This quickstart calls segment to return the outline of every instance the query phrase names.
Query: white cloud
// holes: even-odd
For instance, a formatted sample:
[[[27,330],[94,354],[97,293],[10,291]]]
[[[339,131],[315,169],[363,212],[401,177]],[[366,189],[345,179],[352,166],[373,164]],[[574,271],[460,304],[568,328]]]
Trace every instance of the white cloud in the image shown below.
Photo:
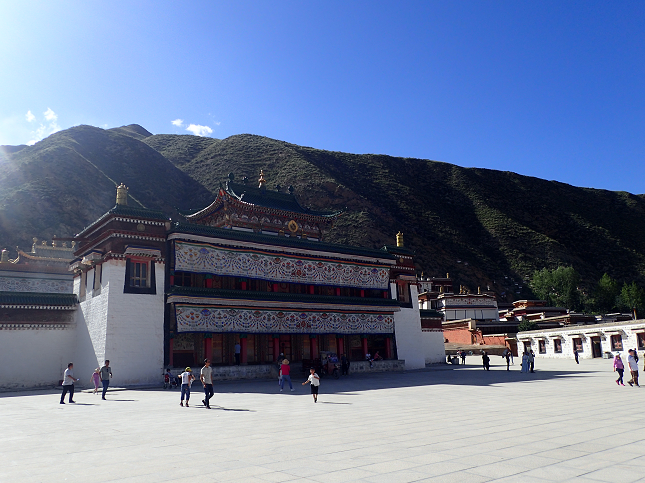
[[[194,135],[199,136],[206,136],[212,133],[213,131],[210,127],[201,125],[191,124],[185,129],[188,131],[192,132]]]
[[[183,124],[183,120],[181,119],[177,119],[170,122],[175,126],[181,127]]]
[[[34,131],[31,132],[32,139],[26,143],[28,145],[33,145],[37,142],[50,135],[61,130],[61,128],[56,121],[58,117],[54,111],[49,108],[43,114],[43,115],[47,123],[41,123],[39,127]],[[25,118],[30,122],[35,120],[35,116],[29,110]]]
[[[58,116],[55,113],[51,108],[49,108],[43,113],[46,121],[56,121]]]

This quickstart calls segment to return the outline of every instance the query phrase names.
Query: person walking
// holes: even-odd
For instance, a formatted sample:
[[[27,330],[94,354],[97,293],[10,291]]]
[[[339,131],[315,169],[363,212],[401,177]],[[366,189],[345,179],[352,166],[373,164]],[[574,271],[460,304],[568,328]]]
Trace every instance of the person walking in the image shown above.
[[[578,365],[579,363],[579,354],[577,349],[575,347],[574,349],[574,355],[575,361]]]
[[[210,409],[209,401],[214,395],[212,379],[212,372],[211,361],[208,359],[204,359],[204,366],[201,370],[200,375],[200,381],[202,382],[205,394],[205,398],[202,402],[206,408]]]
[[[183,401],[186,400],[186,407],[189,407],[190,389],[192,382],[195,378],[190,367],[186,367],[185,371],[180,375],[181,380],[182,384],[181,389],[181,399],[180,406],[184,407]]]
[[[629,385],[633,387],[634,383],[638,387],[640,387],[638,381],[638,364],[634,356],[635,352],[632,348],[627,352],[629,353],[628,358],[628,364],[632,378],[628,382]]]
[[[235,365],[240,365],[240,360],[241,346],[239,342],[235,342],[237,343],[234,346]]]
[[[349,368],[350,366],[350,362],[346,355],[347,354],[342,354],[341,359],[341,374],[344,375],[348,375]]]
[[[294,391],[290,377],[290,367],[288,359],[284,359],[281,365],[280,371],[282,378],[280,389],[280,392],[282,392],[284,388],[285,381],[288,382],[291,391]]]
[[[506,360],[507,367],[507,371],[511,370],[510,369],[510,359],[511,351],[507,349],[505,354],[504,356]]]
[[[73,399],[74,391],[74,382],[78,381],[78,379],[74,378],[73,371],[73,363],[70,362],[64,372],[62,385],[63,391],[60,400],[60,404],[65,404],[64,399],[66,394],[69,392],[69,403],[76,403]]]
[[[528,353],[529,352],[525,351],[522,356],[521,371],[523,373],[528,373],[529,371],[529,358]]]
[[[102,400],[105,400],[106,393],[108,389],[109,383],[110,378],[113,377],[111,369],[109,366],[110,360],[105,360],[104,366],[100,370],[100,377],[103,387],[102,396]]]
[[[310,370],[310,375],[306,381],[302,383],[303,386],[309,383],[311,384],[311,393],[313,397],[314,403],[317,403],[317,400],[320,383],[320,378],[313,367]]]
[[[529,359],[530,373],[534,373],[534,367],[535,355],[533,351],[531,349],[528,355]]]
[[[90,380],[94,385],[94,389],[93,394],[98,394],[99,385],[100,379],[100,368],[96,368],[93,373]]]
[[[483,367],[485,371],[489,371],[490,369],[490,358],[487,353],[486,351],[482,351],[482,357]]]
[[[460,352],[460,356],[462,365],[465,365],[466,357],[466,351],[462,350]]]
[[[613,363],[614,371],[614,372],[618,372],[619,377],[616,381],[617,385],[621,385],[624,386],[623,380],[624,366],[623,362],[621,358],[620,353],[617,353],[614,359],[614,365]]]

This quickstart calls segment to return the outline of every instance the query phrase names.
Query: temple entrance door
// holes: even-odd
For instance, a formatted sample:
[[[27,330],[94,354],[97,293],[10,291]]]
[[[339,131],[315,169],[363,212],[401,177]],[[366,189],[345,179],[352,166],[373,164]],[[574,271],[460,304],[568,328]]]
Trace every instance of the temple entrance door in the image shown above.
[[[600,337],[596,336],[591,338],[592,354],[593,358],[597,358],[602,357],[602,350]]]
[[[280,352],[284,353],[285,358],[286,358],[290,361],[294,360],[292,356],[291,335],[289,334],[280,334]]]

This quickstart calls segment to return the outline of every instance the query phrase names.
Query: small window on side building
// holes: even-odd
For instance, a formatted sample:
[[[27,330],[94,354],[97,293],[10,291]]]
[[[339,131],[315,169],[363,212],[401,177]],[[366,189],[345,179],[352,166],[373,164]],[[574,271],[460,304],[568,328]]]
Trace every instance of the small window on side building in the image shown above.
[[[574,349],[578,352],[583,352],[583,348],[582,339],[580,338],[575,338],[573,339],[573,343]]]
[[[545,340],[539,340],[538,343],[538,349],[540,354],[545,354],[546,352],[546,344]]]
[[[611,347],[612,351],[623,351],[622,338],[620,334],[614,334],[616,335],[611,335]]]
[[[554,339],[554,352],[557,353],[562,353],[562,340],[560,339]]]

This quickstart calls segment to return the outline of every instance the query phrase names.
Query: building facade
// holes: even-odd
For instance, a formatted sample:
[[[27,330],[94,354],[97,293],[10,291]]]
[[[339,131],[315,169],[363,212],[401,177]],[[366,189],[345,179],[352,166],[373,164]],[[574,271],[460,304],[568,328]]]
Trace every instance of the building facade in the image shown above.
[[[77,359],[81,365],[94,367],[107,358],[112,361],[117,385],[158,382],[162,368],[198,365],[205,358],[211,359],[215,368],[231,366],[239,349],[240,368],[273,365],[280,354],[294,362],[314,360],[324,351],[346,354],[353,361],[364,361],[367,353],[378,354],[386,360],[405,360],[405,368],[413,369],[444,360],[443,341],[439,331],[422,331],[413,253],[404,247],[401,233],[396,244],[379,250],[327,243],[324,234],[340,213],[315,212],[300,205],[291,190],[268,190],[262,173],[257,186],[235,182],[233,175],[221,186],[212,204],[180,221],[170,221],[163,213],[127,206],[127,187],[117,187],[117,205],[76,236],[73,291],[79,299]]]
[[[590,358],[609,357],[618,353],[626,360],[628,349],[645,350],[645,320],[630,320],[632,321],[614,322],[601,324],[575,325],[551,329],[520,332],[517,334],[518,344],[522,350],[533,350],[537,357],[570,359],[574,359],[574,348],[578,353],[580,358],[585,359]]]

